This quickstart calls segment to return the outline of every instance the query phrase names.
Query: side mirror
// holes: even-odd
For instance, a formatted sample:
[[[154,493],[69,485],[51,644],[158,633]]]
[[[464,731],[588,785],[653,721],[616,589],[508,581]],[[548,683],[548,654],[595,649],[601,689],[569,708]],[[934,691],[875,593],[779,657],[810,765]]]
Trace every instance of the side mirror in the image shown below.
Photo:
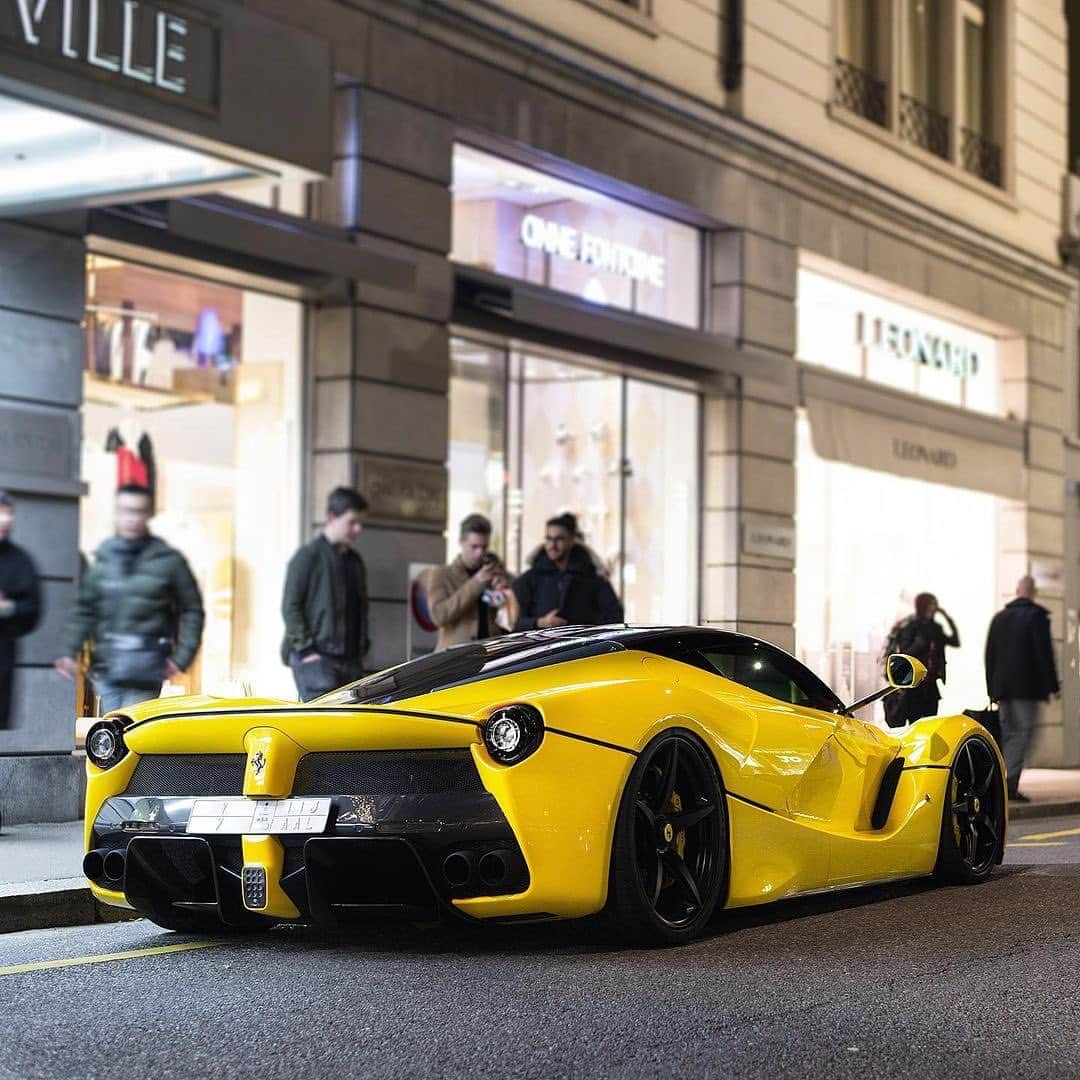
[[[925,666],[917,659],[905,654],[892,654],[887,659],[885,666],[885,673],[886,679],[892,689],[908,689],[916,687],[924,681],[927,673]]]
[[[923,682],[927,674],[925,666],[916,658],[905,654],[892,654],[887,658],[885,666],[885,675],[887,686],[855,702],[843,710],[843,715],[851,715],[858,710],[899,690],[911,689]]]

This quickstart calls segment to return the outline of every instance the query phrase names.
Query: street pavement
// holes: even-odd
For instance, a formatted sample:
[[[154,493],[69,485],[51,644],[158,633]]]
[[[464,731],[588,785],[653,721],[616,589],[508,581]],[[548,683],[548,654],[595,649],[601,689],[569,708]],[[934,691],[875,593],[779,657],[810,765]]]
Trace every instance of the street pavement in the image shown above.
[[[921,881],[721,915],[705,940],[677,950],[628,950],[582,927],[445,928],[377,927],[343,936],[309,929],[280,928],[262,936],[204,941],[162,932],[144,921],[0,935],[0,1010],[5,1018],[0,1077],[297,1077],[829,1077],[1071,1077],[1080,1075],[1080,1022],[1075,988],[1080,944],[1080,821],[1080,816],[1017,822],[1005,864],[987,884],[969,888],[937,888]]]

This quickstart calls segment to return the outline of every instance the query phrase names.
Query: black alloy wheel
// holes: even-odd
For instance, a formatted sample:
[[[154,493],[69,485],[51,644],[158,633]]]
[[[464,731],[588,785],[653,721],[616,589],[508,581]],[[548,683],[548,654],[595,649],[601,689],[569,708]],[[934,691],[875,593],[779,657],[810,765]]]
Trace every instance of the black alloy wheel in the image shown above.
[[[946,789],[942,831],[935,877],[944,882],[962,884],[984,880],[1002,859],[1005,831],[1005,790],[1000,766],[995,753],[983,737],[974,736],[962,743],[952,765]]]
[[[726,806],[716,767],[704,745],[690,733],[679,729],[662,733],[645,748],[631,772],[621,801],[613,847],[608,910],[622,936],[643,944],[677,945],[693,938],[710,919],[726,887],[729,851]]]

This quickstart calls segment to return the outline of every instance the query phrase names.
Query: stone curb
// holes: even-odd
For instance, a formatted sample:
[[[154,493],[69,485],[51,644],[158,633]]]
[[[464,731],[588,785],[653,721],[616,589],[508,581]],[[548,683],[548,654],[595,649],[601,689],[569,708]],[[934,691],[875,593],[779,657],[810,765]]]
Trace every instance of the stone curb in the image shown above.
[[[98,923],[125,921],[137,917],[134,913],[100,904],[93,896],[88,887],[77,888],[43,889],[0,896],[0,934],[30,930],[90,925]]]
[[[1080,815],[1080,799],[1071,801],[1055,802],[1010,803],[1009,810],[1009,818],[1010,822],[1050,817]]]

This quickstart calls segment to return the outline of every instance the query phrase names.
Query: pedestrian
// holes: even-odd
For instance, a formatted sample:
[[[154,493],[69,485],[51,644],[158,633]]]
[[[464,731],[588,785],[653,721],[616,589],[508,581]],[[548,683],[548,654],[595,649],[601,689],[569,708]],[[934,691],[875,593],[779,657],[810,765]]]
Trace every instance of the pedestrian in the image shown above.
[[[430,575],[427,592],[431,618],[439,629],[435,650],[440,651],[458,643],[486,639],[502,632],[497,622],[502,609],[508,608],[506,628],[513,627],[517,617],[517,603],[510,586],[510,576],[498,556],[489,550],[492,531],[491,522],[483,514],[473,513],[463,519],[459,530],[460,552],[450,565],[437,568]]]
[[[882,659],[893,653],[902,653],[913,656],[922,662],[928,674],[920,686],[888,696],[884,704],[887,723],[896,728],[919,718],[937,715],[941,694],[938,682],[946,683],[946,647],[958,648],[960,644],[959,634],[952,618],[939,604],[936,596],[930,593],[919,593],[914,599],[915,612],[899,620],[892,628],[887,639]],[[947,624],[947,630],[936,620],[939,615]]]
[[[993,617],[988,633],[985,654],[987,689],[991,701],[999,703],[1003,755],[1006,765],[1009,798],[1021,802],[1030,801],[1019,793],[1018,786],[1041,704],[1061,692],[1051,641],[1049,610],[1034,602],[1037,591],[1034,579],[1026,575],[1019,579],[1015,598]]]
[[[90,672],[101,715],[159,695],[165,678],[175,678],[190,667],[200,646],[205,617],[199,588],[184,555],[150,532],[149,523],[152,512],[152,492],[140,484],[124,484],[117,489],[115,500],[115,535],[98,547],[92,563],[81,578],[75,605],[67,620],[64,633],[64,654],[54,662],[58,673],[74,681],[78,671],[78,659],[87,641],[92,643]]]
[[[328,495],[324,525],[317,536],[298,550],[288,564],[282,606],[285,628],[281,659],[292,668],[300,701],[310,701],[363,676],[363,659],[370,646],[369,613],[365,563],[353,546],[362,532],[367,502],[357,490],[339,486]]]
[[[584,534],[579,525],[577,516],[569,511],[559,514],[560,519],[564,521],[571,530],[574,538],[575,545],[583,549],[592,562],[598,574],[607,580],[611,577],[608,567],[601,555],[585,542]],[[530,568],[544,551],[544,544],[540,543],[528,555],[525,560],[525,565]]]
[[[27,552],[9,539],[15,524],[15,504],[12,496],[0,489],[0,731],[12,726],[13,714],[12,706],[17,640],[31,632],[38,623],[42,610],[40,580],[36,566]]]
[[[543,548],[527,571],[515,580],[513,588],[520,609],[515,628],[519,630],[574,625],[601,625],[623,622],[623,607],[608,581],[599,575],[591,557],[575,539],[576,522],[571,515],[563,515],[547,520]]]

